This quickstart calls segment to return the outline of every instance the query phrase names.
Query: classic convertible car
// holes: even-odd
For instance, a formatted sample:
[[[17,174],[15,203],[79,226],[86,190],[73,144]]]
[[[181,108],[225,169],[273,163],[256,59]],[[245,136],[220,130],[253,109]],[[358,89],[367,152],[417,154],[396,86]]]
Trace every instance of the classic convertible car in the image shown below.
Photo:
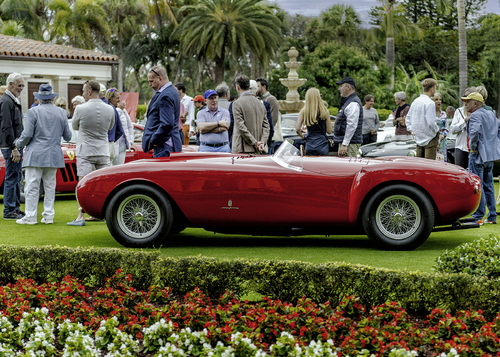
[[[399,250],[413,249],[424,243],[436,226],[452,225],[443,229],[461,228],[458,219],[474,211],[478,205],[481,191],[481,183],[478,177],[457,166],[418,158],[396,157],[376,159],[326,157],[303,157],[293,145],[285,141],[274,156],[210,153],[175,153],[169,158],[141,160],[124,165],[107,168],[88,174],[77,186],[77,196],[83,209],[93,217],[104,218],[113,237],[125,247],[150,247],[168,244],[169,236],[191,226],[221,233],[285,236],[319,234],[324,235],[365,234],[384,248]],[[269,214],[269,203],[273,204],[273,214]]]

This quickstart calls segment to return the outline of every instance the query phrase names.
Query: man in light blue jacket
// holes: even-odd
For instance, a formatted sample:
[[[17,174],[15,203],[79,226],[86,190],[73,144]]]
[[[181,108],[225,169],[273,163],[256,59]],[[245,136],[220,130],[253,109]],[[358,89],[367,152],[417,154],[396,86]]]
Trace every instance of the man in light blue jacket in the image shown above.
[[[27,147],[24,151],[23,166],[25,170],[25,209],[26,215],[22,218],[15,221],[19,224],[37,224],[37,210],[40,184],[43,179],[45,196],[42,223],[53,224],[57,168],[64,167],[64,159],[61,147],[61,137],[68,141],[71,139],[71,132],[68,123],[66,111],[54,105],[53,100],[57,95],[49,84],[41,84],[38,92],[34,92],[35,97],[41,104],[28,110],[24,130],[15,145],[19,148]]]
[[[499,123],[492,111],[483,109],[484,101],[482,94],[475,92],[461,98],[466,104],[467,111],[472,114],[468,117],[469,155],[469,169],[480,177],[483,185],[479,207],[472,215],[476,223],[480,224],[487,223],[496,224],[497,219],[493,181],[493,166],[495,161],[500,159]],[[486,222],[483,219],[486,213],[485,208],[485,200],[489,211]]]

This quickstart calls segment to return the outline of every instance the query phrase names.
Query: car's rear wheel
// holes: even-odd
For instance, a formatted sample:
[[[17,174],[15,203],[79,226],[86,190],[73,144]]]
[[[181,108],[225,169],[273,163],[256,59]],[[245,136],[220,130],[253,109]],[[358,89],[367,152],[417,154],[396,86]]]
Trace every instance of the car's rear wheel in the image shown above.
[[[160,246],[170,233],[172,227],[173,217],[173,211],[170,203],[167,197],[157,190],[146,185],[138,185],[127,186],[116,193],[111,200],[106,211],[106,222],[112,236],[121,244],[128,247],[142,247],[140,248]]]
[[[435,220],[434,209],[429,199],[423,192],[416,188],[402,184],[384,187],[374,194],[369,200],[363,212],[362,220],[364,229],[369,238],[385,249],[398,250],[411,250],[416,248],[426,241],[433,229]]]

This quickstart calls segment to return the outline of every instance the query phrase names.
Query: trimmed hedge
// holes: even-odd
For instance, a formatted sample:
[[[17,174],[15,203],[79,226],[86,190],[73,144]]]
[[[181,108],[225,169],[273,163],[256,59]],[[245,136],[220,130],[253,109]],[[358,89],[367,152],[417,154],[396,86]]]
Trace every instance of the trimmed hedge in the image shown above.
[[[121,268],[133,276],[137,288],[146,289],[150,286],[153,278],[151,270],[152,262],[158,260],[162,254],[154,251],[130,250],[111,248],[104,249],[94,248],[72,248],[56,246],[22,247],[0,245],[0,282],[14,282],[19,277],[31,278],[39,283],[48,282],[60,282],[64,276],[70,275],[90,286],[103,286],[106,278],[115,274],[116,270]]]
[[[135,288],[146,289],[152,285],[168,286],[177,294],[183,295],[197,287],[210,297],[217,298],[226,290],[231,290],[242,296],[252,291],[275,299],[293,302],[305,296],[317,302],[329,301],[336,306],[346,294],[359,296],[361,304],[368,306],[379,305],[387,301],[398,301],[405,310],[413,312],[427,312],[434,308],[441,308],[451,311],[474,309],[483,310],[486,315],[494,316],[500,309],[500,281],[466,274],[433,274],[382,269],[339,262],[316,264],[293,261],[249,260],[245,259],[227,260],[203,257],[168,258],[155,251],[90,248],[70,248],[54,246],[32,247],[14,247],[2,245],[0,249],[0,281],[13,282],[19,277],[31,278],[39,283],[60,281],[64,276],[70,274],[90,286],[103,286],[106,278],[113,275],[118,268],[131,275]]]

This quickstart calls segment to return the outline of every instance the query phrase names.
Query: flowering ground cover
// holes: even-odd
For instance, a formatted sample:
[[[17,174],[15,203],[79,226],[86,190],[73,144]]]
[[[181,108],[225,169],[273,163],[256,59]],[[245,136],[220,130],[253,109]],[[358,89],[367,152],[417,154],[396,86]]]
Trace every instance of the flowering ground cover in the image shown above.
[[[327,303],[318,304],[304,297],[294,304],[265,298],[258,302],[241,301],[228,291],[217,300],[212,300],[197,289],[183,297],[174,296],[169,288],[151,286],[147,292],[132,288],[130,276],[119,270],[108,280],[103,288],[88,290],[77,280],[67,275],[60,283],[47,283],[39,285],[29,279],[20,279],[15,283],[0,287],[0,356],[222,356],[433,356],[471,356],[500,355],[500,315],[488,322],[480,311],[460,311],[453,315],[437,308],[422,318],[411,316],[395,302],[369,307],[362,306],[355,296],[344,297],[337,307]]]

